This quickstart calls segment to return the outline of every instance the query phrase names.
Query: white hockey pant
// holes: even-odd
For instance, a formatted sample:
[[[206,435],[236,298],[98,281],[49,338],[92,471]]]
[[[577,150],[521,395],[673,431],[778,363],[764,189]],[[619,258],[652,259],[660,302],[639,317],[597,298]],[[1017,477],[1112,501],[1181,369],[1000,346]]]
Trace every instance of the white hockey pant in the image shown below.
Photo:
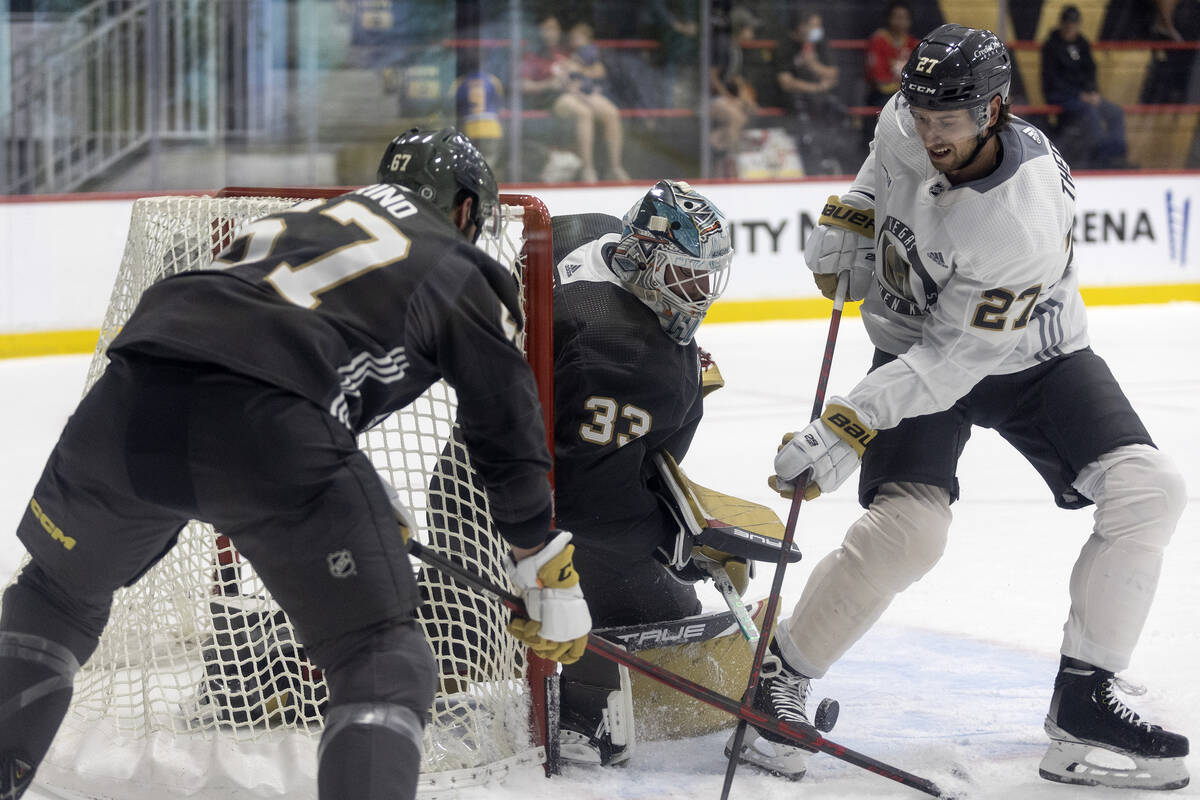
[[[822,677],[830,666],[873,625],[897,594],[927,573],[938,562],[945,548],[951,517],[948,490],[921,483],[897,482],[882,484],[867,512],[850,527],[842,544],[816,565],[790,618],[779,621],[777,640],[782,654],[789,665],[812,678]]]
[[[1073,486],[1095,502],[1094,527],[1077,560],[1070,579],[1071,609],[1064,629],[1063,654],[1114,672],[1125,669],[1142,630],[1156,590],[1165,549],[1185,508],[1187,496],[1183,477],[1168,457],[1148,445],[1131,445],[1114,449],[1083,469]]]

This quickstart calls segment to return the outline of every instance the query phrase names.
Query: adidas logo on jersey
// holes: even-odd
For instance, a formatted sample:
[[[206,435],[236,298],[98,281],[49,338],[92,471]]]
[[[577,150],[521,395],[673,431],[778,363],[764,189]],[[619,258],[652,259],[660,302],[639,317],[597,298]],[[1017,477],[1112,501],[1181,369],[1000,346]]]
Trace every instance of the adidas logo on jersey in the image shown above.
[[[947,268],[943,254],[939,251],[930,251],[926,254],[933,262],[943,268]]]
[[[1043,140],[1041,134],[1036,129],[1031,126],[1022,127],[1022,132],[1028,136],[1037,144],[1042,144]]]

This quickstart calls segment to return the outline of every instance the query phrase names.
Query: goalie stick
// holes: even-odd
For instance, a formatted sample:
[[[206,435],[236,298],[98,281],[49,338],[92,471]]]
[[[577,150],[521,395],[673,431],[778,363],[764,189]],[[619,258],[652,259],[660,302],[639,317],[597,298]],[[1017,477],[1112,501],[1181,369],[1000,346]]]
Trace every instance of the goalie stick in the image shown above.
[[[814,726],[794,726],[756,710],[747,703],[741,703],[641,658],[608,640],[596,635],[588,635],[587,649],[595,654],[639,672],[684,694],[757,726],[787,737],[800,744],[931,796],[945,800],[955,800],[946,794],[933,782],[828,740]],[[526,612],[520,598],[483,577],[435,553],[411,537],[406,545],[411,554],[426,564],[451,576],[474,588],[489,593],[503,601],[515,613],[523,616]]]
[[[808,481],[807,475],[801,475],[797,481],[769,595],[765,620],[775,621],[781,594],[783,580],[795,534],[799,511]],[[849,281],[849,271],[839,275],[819,377],[810,421],[819,418],[823,406],[841,317]],[[743,701],[744,706],[751,706],[755,698],[766,652],[774,633],[768,624],[768,635],[760,638],[755,649]],[[743,746],[748,720],[741,716],[729,752],[729,758],[720,800],[727,800]]]

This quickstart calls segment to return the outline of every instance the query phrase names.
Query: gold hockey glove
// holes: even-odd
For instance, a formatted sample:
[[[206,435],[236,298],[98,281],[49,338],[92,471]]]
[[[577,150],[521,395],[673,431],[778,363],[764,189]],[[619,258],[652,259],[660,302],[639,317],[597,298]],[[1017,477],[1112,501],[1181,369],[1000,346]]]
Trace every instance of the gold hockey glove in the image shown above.
[[[566,664],[574,663],[584,654],[591,625],[591,618],[579,584],[579,578],[573,564],[574,547],[570,544],[571,534],[560,530],[540,551],[517,561],[506,555],[505,565],[512,583],[521,593],[528,615],[527,619],[513,618],[507,629],[539,656]]]

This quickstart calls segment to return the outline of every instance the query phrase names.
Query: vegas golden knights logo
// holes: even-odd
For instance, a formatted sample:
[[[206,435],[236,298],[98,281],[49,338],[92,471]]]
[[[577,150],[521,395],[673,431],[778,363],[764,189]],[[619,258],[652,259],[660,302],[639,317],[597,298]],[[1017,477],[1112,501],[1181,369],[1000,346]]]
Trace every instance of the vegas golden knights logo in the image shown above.
[[[888,287],[901,294],[907,299],[914,300],[909,289],[909,277],[911,269],[911,265],[906,258],[903,250],[893,241],[886,241],[883,250],[883,263],[882,270],[884,282]]]

